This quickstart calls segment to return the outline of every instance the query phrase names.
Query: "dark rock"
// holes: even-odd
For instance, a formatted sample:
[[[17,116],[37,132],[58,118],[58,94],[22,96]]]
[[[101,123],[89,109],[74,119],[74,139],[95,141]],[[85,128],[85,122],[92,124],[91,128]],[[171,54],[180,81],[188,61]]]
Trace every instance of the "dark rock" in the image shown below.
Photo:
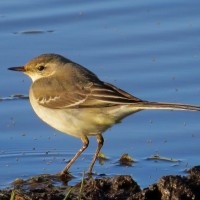
[[[131,177],[132,176],[115,176],[111,178],[94,179],[90,178],[91,179],[85,179],[83,185],[82,195],[82,199],[92,200],[95,199],[107,200],[122,199],[126,199],[130,196],[132,196],[141,190],[139,186],[137,184]],[[74,187],[80,188],[80,183],[79,183]]]
[[[153,199],[156,200],[199,200],[200,198],[200,166],[196,166],[187,171],[190,173],[187,177],[177,176],[165,176],[161,177],[157,184],[155,184],[143,190],[139,193],[135,195],[132,199],[149,200]]]
[[[169,200],[182,199],[187,200],[196,199],[195,196],[196,196],[194,193],[189,180],[187,177],[175,176],[165,176],[167,177],[162,177],[157,184],[160,192],[161,192],[162,196],[161,200],[162,199]]]
[[[161,197],[162,195],[159,190],[156,184],[154,184],[150,186],[149,187],[144,189],[140,192],[136,194],[131,197],[130,197],[126,200],[161,200]]]

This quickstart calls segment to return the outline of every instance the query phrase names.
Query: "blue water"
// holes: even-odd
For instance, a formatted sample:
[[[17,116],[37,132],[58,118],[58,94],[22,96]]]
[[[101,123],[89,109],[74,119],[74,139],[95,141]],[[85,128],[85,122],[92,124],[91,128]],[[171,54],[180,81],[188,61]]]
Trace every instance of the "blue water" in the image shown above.
[[[93,71],[103,80],[111,83],[145,100],[156,101],[179,102],[200,105],[200,22],[199,1],[194,0],[190,1],[175,0],[163,1],[156,0],[124,1],[96,1],[92,0],[80,1],[59,0],[41,1],[6,0],[0,2],[0,94],[0,98],[6,98],[14,94],[28,95],[31,80],[23,74],[7,71],[7,67],[21,66],[37,55],[51,52],[61,54]],[[126,118],[123,122],[114,126],[104,134],[105,144],[102,150],[109,159],[102,167],[97,161],[94,170],[99,174],[103,173],[107,175],[124,174],[130,174],[142,187],[146,187],[150,184],[158,180],[161,176],[169,174],[179,174],[183,175],[186,168],[200,164],[199,154],[200,150],[200,113],[196,112],[176,111],[142,111]],[[2,100],[0,104],[0,186],[5,187],[13,180],[20,177],[25,178],[43,173],[56,173],[63,168],[65,164],[82,145],[78,139],[62,134],[46,125],[36,116],[27,100]],[[76,163],[72,166],[71,171],[77,178],[70,183],[73,184],[82,178],[81,172],[86,171],[96,147],[96,138],[91,138],[90,146]],[[137,162],[131,167],[118,166],[118,159],[124,153],[129,153]],[[177,163],[147,160],[150,156],[157,154],[164,157],[176,159],[182,161]]]

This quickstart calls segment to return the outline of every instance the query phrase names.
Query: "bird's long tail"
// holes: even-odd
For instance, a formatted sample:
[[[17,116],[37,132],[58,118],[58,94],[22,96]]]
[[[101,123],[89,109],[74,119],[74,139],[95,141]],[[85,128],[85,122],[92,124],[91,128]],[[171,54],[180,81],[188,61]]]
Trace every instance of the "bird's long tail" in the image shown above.
[[[138,108],[143,110],[144,109],[158,109],[175,110],[183,110],[196,111],[200,111],[200,106],[193,105],[187,104],[172,103],[158,102],[140,102],[139,104],[138,102],[136,107],[138,107]]]

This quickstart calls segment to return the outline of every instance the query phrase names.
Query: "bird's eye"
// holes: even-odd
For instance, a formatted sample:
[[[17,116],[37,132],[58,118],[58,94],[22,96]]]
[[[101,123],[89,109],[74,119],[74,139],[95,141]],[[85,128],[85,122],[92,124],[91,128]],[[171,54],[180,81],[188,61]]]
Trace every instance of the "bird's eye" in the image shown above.
[[[40,66],[37,68],[39,71],[43,71],[45,68],[45,66]]]

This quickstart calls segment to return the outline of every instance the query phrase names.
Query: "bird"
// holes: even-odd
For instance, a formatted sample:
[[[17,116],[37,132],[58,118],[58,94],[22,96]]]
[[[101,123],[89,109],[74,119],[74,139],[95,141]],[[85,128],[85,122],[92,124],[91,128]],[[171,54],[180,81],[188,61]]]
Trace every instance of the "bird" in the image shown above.
[[[11,70],[22,72],[27,75],[32,79],[32,85],[30,86],[29,95],[30,102],[35,113],[47,124],[63,133],[79,138],[82,140],[83,145],[74,156],[66,165],[60,173],[61,175],[68,174],[71,166],[89,145],[89,136],[96,136],[98,144],[92,160],[88,170],[88,174],[92,174],[93,167],[100,151],[104,143],[103,133],[109,128],[131,114],[142,110],[153,109],[183,110],[200,111],[200,106],[177,103],[153,102],[140,99],[111,84],[101,80],[92,72],[86,68],[64,57],[64,56],[52,53],[47,53],[38,56],[32,59],[26,64],[22,66],[7,68]]]

